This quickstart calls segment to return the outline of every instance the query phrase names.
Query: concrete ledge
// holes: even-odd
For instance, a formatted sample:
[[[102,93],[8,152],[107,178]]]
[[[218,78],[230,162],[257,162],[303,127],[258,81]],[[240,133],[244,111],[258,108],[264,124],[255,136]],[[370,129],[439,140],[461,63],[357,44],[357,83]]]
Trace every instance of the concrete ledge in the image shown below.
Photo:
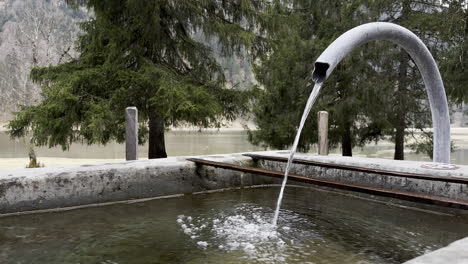
[[[183,157],[153,160],[135,161],[97,165],[84,165],[79,167],[53,168],[21,169],[0,172],[0,214],[15,212],[73,206],[95,203],[152,197],[219,189],[247,185],[268,183],[260,179],[252,180],[252,177],[242,175],[237,172],[211,168],[196,168],[195,164],[187,161]],[[214,157],[218,160],[225,162],[232,162],[240,164],[248,164],[251,160],[241,155],[227,155]],[[209,158],[214,156],[203,156]]]
[[[186,161],[184,157],[174,157],[165,159],[133,161],[95,165],[85,165],[77,167],[22,169],[0,171],[0,214],[15,212],[73,206],[96,203],[170,195],[251,185],[280,183],[280,180],[221,169],[206,167],[197,168],[194,163]],[[468,187],[460,184],[411,179],[348,171],[338,169],[299,165],[294,165],[290,173],[320,177],[350,183],[435,195],[450,198],[468,200]],[[458,170],[445,171],[429,170],[420,167],[428,162],[401,161],[397,162],[391,160],[329,156],[319,156],[307,154],[297,154],[297,158],[330,163],[350,165],[409,172],[428,173],[435,175],[445,176],[468,177],[468,166],[460,166]],[[254,166],[251,159],[240,154],[196,156],[205,159]],[[285,164],[278,162],[262,161],[255,165],[270,169],[283,171]],[[284,151],[266,151],[256,154],[287,157],[288,153]]]
[[[438,170],[422,168],[421,165],[432,163],[433,162],[402,160],[404,161],[397,161],[389,159],[370,158],[358,157],[328,156],[322,156],[304,153],[296,153],[295,158],[305,159],[315,161],[336,164],[356,166],[386,170],[417,173],[425,173],[433,175],[444,176],[460,177],[468,179],[468,165],[456,165],[460,168],[453,170]],[[265,151],[263,152],[251,152],[256,154],[273,156],[284,157],[289,157],[288,151]]]
[[[465,184],[418,179],[406,178],[394,176],[383,175],[375,173],[367,173],[315,166],[311,166],[296,164],[291,168],[291,173],[307,176],[310,176],[348,183],[396,190],[443,197],[447,198],[463,200],[468,200],[468,186]],[[299,154],[294,157],[301,159],[334,164],[355,166],[383,170],[413,173],[427,174],[437,176],[464,178],[468,179],[468,166],[458,165],[458,169],[452,170],[438,170],[422,168],[421,166],[430,162],[408,161],[398,161],[383,159],[377,159],[350,157],[332,156],[321,156],[306,154]],[[274,170],[284,171],[286,164],[282,162],[270,161],[258,161],[258,166]],[[287,157],[288,153],[278,152],[264,152],[263,155],[282,157]]]
[[[406,262],[404,264],[468,264],[468,237],[463,239],[456,241],[452,243],[446,247],[439,249]]]

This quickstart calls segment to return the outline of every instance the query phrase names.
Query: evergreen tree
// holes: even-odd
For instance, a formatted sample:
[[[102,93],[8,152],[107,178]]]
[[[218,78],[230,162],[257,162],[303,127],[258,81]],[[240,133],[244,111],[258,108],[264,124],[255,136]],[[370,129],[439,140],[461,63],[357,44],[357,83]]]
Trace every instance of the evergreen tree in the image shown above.
[[[385,83],[387,88],[383,92],[388,100],[385,104],[392,105],[388,114],[389,127],[385,132],[395,143],[394,159],[403,160],[404,156],[405,137],[409,135],[416,141],[409,146],[414,150],[432,155],[433,134],[423,130],[432,126],[430,111],[425,87],[417,67],[410,57],[404,50],[393,45],[381,50],[380,55],[383,59],[377,62],[380,72],[380,83]],[[453,5],[461,6],[459,1],[447,1],[443,3],[437,0],[415,1],[410,0],[398,1],[389,1],[381,1],[375,10],[384,16],[383,21],[396,23],[407,28],[416,34],[426,44],[439,65],[446,65],[451,58],[447,55],[453,51],[456,45],[452,40],[455,34],[447,32],[447,17],[452,17],[454,10]],[[452,86],[449,79],[444,78],[451,74],[446,67],[439,67],[446,87]],[[463,78],[463,74],[458,72],[452,75]],[[460,80],[456,80],[457,85],[463,84]]]
[[[94,13],[95,18],[82,24],[83,34],[78,41],[80,55],[78,59],[56,66],[32,69],[31,78],[42,86],[42,102],[34,106],[21,106],[21,110],[9,124],[9,132],[12,137],[23,137],[31,128],[33,143],[37,145],[60,146],[65,150],[75,141],[84,141],[89,144],[98,143],[104,144],[113,138],[120,142],[124,140],[124,109],[128,106],[135,106],[139,109],[140,125],[139,142],[143,143],[149,134],[149,158],[167,157],[164,141],[165,128],[170,125],[175,126],[186,123],[202,127],[220,126],[226,121],[230,121],[247,109],[249,93],[225,88],[223,70],[216,62],[209,46],[193,39],[195,34],[218,39],[225,55],[240,51],[249,46],[253,52],[262,50],[267,45],[262,36],[260,11],[265,8],[261,0],[244,0],[222,1],[193,0],[189,1],[171,0],[89,0],[69,3],[86,4]]]
[[[280,148],[287,148],[292,142],[305,105],[313,85],[310,79],[314,61],[327,46],[341,34],[355,26],[373,20],[367,10],[361,6],[367,1],[302,1],[298,0],[289,5],[278,6],[273,15],[277,28],[269,32],[274,44],[272,52],[261,57],[261,61],[255,68],[256,78],[262,86],[254,110],[255,119],[259,130],[250,132],[250,138],[253,143]],[[367,46],[357,50],[337,66],[333,74],[325,83],[312,111],[327,110],[330,114],[330,145],[335,146],[341,142],[343,156],[352,156],[352,147],[362,145],[371,140],[377,140],[381,137],[383,122],[372,122],[366,117],[370,115],[377,116],[375,109],[381,106],[378,95],[379,90],[368,84],[368,79],[373,79],[374,68],[361,61],[369,55]],[[307,151],[311,144],[317,141],[315,118],[313,114],[305,125],[299,146],[300,150]],[[368,98],[373,98],[370,102],[365,102]]]
[[[446,1],[442,3],[434,0],[420,1],[396,1],[392,0],[378,1],[353,0],[343,1],[311,1],[293,0],[290,4],[276,12],[279,27],[283,26],[283,30],[276,30],[272,38],[276,40],[272,53],[262,57],[261,63],[256,67],[257,78],[263,87],[254,112],[259,130],[251,132],[251,139],[254,143],[272,146],[276,148],[285,148],[291,144],[306,101],[312,87],[306,88],[306,83],[313,68],[313,62],[330,43],[347,30],[364,23],[379,21],[398,23],[416,33],[426,43],[438,62],[442,64],[451,57],[447,53],[460,45],[447,45],[447,39],[452,38],[453,34],[447,34],[445,18],[455,12],[461,13],[455,6],[461,6],[460,1]],[[323,110],[330,111],[330,142],[333,146],[341,142],[342,154],[348,156],[352,155],[352,147],[362,145],[372,140],[376,141],[388,134],[395,143],[395,159],[404,159],[404,145],[406,136],[415,132],[406,128],[417,128],[421,130],[431,126],[431,121],[426,92],[417,67],[406,52],[394,44],[386,42],[371,42],[359,48],[341,62],[326,82],[312,112]],[[300,144],[301,150],[307,150],[310,144],[316,142],[315,127],[315,117],[306,124]],[[431,142],[430,133],[423,133],[426,139],[418,143],[425,145]],[[454,78],[465,78],[463,73],[454,73]],[[463,81],[456,79],[454,83],[463,86]],[[447,71],[442,68],[442,75],[446,77]],[[456,26],[457,32],[462,32],[461,28]]]
[[[468,3],[463,0],[446,0],[442,2],[446,7],[443,12],[444,16],[439,22],[444,30],[441,31],[440,38],[444,44],[443,46],[444,50],[442,55],[444,59],[441,64],[441,68],[444,76],[444,83],[450,97],[455,104],[468,103],[468,92],[467,88],[468,80]]]

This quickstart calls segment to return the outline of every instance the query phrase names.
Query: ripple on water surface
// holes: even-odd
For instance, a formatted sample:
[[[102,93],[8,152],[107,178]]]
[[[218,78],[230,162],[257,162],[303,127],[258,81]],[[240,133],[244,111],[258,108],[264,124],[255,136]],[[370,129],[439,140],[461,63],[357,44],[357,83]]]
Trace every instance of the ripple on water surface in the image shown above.
[[[468,235],[468,218],[417,211],[365,200],[337,193],[314,189],[291,187],[287,188],[277,228],[271,224],[279,187],[249,189],[194,195],[168,199],[84,209],[64,212],[0,218],[0,264],[19,263],[133,263],[340,263],[400,263]]]
[[[325,219],[317,218],[282,209],[280,221],[276,227],[271,223],[274,212],[272,208],[260,206],[258,204],[244,203],[221,211],[211,210],[195,217],[183,215],[179,215],[176,220],[182,232],[190,239],[192,243],[209,254],[217,257],[222,251],[224,261],[231,263],[350,263],[399,263],[385,254],[389,252],[378,252],[378,247],[366,246],[363,240],[368,239],[366,235],[362,235],[358,229],[354,234],[350,228],[337,228],[333,222],[329,222]],[[381,235],[382,239],[398,243],[398,240],[406,240],[408,244],[415,243],[411,249],[418,254],[437,248],[434,246],[423,245],[397,234],[388,237]],[[376,229],[368,224],[354,220],[348,225],[356,227],[360,224],[364,228]],[[396,244],[394,248],[386,248],[386,251],[398,251],[405,246]],[[411,237],[419,237],[418,233],[411,233]]]

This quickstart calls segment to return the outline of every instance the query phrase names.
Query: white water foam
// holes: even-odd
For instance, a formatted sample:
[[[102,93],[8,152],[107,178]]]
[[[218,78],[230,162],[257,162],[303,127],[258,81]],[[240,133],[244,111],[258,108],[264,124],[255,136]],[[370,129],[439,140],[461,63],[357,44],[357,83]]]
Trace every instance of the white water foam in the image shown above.
[[[253,263],[285,263],[286,259],[290,258],[291,250],[298,248],[302,248],[301,243],[296,239],[299,233],[306,233],[309,238],[316,236],[308,231],[293,229],[289,224],[298,224],[302,219],[294,214],[288,215],[289,221],[282,228],[278,228],[271,223],[272,209],[249,204],[241,204],[234,207],[234,211],[222,212],[216,211],[215,215],[193,217],[182,215],[178,215],[177,222],[185,235],[190,237],[195,245],[202,250],[220,250],[227,253],[234,252],[242,252],[241,256]]]
[[[396,226],[389,220],[382,221],[377,218],[362,218],[352,213],[348,214],[342,214],[343,207],[337,210],[325,211],[308,207],[306,202],[301,200],[303,204],[292,211],[286,208],[281,211],[281,217],[278,222],[278,226],[274,226],[271,222],[274,211],[269,205],[264,206],[254,203],[242,203],[234,204],[221,208],[217,207],[207,211],[201,212],[193,211],[194,215],[190,216],[179,215],[175,220],[180,228],[180,234],[186,238],[189,248],[204,251],[204,256],[212,256],[213,262],[205,261],[209,263],[240,263],[283,264],[302,263],[395,263],[400,257],[405,256],[411,252],[421,254],[428,250],[434,250],[437,246],[427,247],[420,238],[421,234],[413,230],[409,231]]]
[[[206,241],[198,240],[207,232],[212,233],[217,240],[222,243],[219,247],[229,251],[238,250],[242,250],[248,253],[255,253],[256,245],[260,245],[265,242],[270,243],[273,241],[279,245],[285,244],[279,237],[276,228],[268,221],[258,213],[252,212],[249,216],[239,214],[228,216],[221,215],[211,219],[202,218],[193,220],[190,216],[179,215],[177,221],[184,233],[197,241],[197,245],[204,247],[208,245]]]
[[[277,202],[275,213],[273,219],[273,225],[276,226],[278,221],[279,213],[281,206],[282,198],[283,200],[284,191],[287,181],[290,168],[299,142],[300,136],[306,120],[318,95],[323,83],[316,83],[309,97],[301,119],[301,120],[295,139],[290,151],[290,155],[288,161],[285,171],[284,177],[281,188],[279,196]]]

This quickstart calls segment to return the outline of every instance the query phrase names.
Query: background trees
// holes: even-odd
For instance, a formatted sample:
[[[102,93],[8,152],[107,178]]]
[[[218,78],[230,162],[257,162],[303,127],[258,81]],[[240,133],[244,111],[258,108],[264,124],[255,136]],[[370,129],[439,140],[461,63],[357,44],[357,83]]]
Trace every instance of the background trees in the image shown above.
[[[263,88],[254,112],[255,117],[258,127],[258,131],[251,131],[251,140],[255,143],[270,145],[276,148],[285,148],[290,145],[295,134],[296,128],[309,94],[312,88],[310,76],[313,69],[313,63],[320,54],[331,42],[348,29],[363,23],[373,21],[374,14],[363,8],[364,1],[341,1],[337,2],[323,1],[294,1],[294,5],[290,8],[284,7],[281,12],[277,11],[274,19],[278,22],[278,29],[270,32],[275,44],[271,53],[263,56],[255,69],[256,76]],[[373,74],[374,70],[371,65],[361,63],[361,59],[370,55],[361,49],[341,63],[324,86],[312,112],[319,110],[327,110],[330,114],[330,143],[334,146],[341,143],[342,149],[342,155],[352,156],[352,147],[363,144],[369,140],[378,139],[381,135],[382,124],[368,118],[379,116],[371,112],[380,99],[376,95],[377,90],[366,83],[373,80]],[[311,117],[304,130],[304,135],[300,143],[300,149],[307,150],[311,143],[316,142],[315,127],[315,118]],[[371,97],[375,98],[366,105],[365,101]]]
[[[444,52],[442,53],[443,59],[441,65],[442,70],[444,74],[444,84],[453,103],[459,104],[468,102],[468,91],[467,87],[468,81],[468,11],[468,2],[461,0],[454,0],[450,1],[443,1],[448,6],[444,11],[444,17],[436,22],[441,24],[442,29],[438,36],[443,44]]]
[[[406,27],[414,32],[426,43],[440,65],[455,64],[448,59],[453,57],[453,52],[463,53],[460,48],[466,38],[466,23],[466,9],[461,8],[461,1],[362,1],[354,0],[334,2],[326,1],[316,1],[312,3],[298,0],[278,11],[275,19],[280,21],[278,30],[270,32],[275,44],[272,52],[262,57],[256,68],[256,75],[262,87],[254,113],[259,130],[250,132],[252,142],[283,149],[290,145],[310,90],[306,80],[310,77],[314,61],[331,42],[347,30],[360,24],[375,21],[383,21],[396,23]],[[313,111],[326,110],[330,112],[330,141],[332,145],[341,145],[343,155],[352,156],[352,148],[388,135],[395,143],[395,159],[404,159],[404,144],[408,134],[413,135],[414,128],[421,130],[431,126],[430,112],[428,108],[427,96],[419,72],[409,56],[393,43],[375,42],[364,45],[341,63],[324,86]],[[311,143],[315,142],[315,118],[312,117],[305,129],[303,139],[300,143],[301,150],[307,150]],[[457,71],[447,69],[451,67],[441,67],[443,77],[453,75],[457,87],[466,86],[463,66]],[[429,148],[432,141],[430,133],[423,133],[424,139],[414,137],[417,141],[412,148],[420,150]],[[462,58],[457,65],[466,64],[466,59]],[[447,33],[447,28],[459,34]],[[464,93],[458,88],[453,90]]]
[[[82,24],[83,35],[78,39],[77,53],[69,43],[79,30],[69,17],[79,20],[82,13],[65,8],[63,0],[47,1],[22,1],[15,5],[25,7],[13,9],[0,5],[0,25],[5,33],[9,31],[11,21],[21,21],[29,27],[17,26],[16,44],[8,58],[0,49],[0,74],[0,89],[11,94],[9,103],[20,102],[23,106],[10,125],[11,136],[23,136],[30,127],[33,132],[33,143],[40,145],[61,145],[65,150],[73,141],[83,140],[89,143],[105,143],[112,139],[123,140],[123,109],[130,105],[138,106],[141,118],[140,141],[150,140],[149,157],[165,157],[164,130],[167,126],[187,124],[203,127],[220,126],[246,111],[252,91],[236,91],[256,83],[249,72],[252,65],[257,81],[253,114],[259,130],[249,132],[252,142],[275,148],[287,148],[292,142],[306,99],[312,88],[310,77],[314,60],[337,37],[347,30],[360,24],[375,21],[386,21],[400,24],[410,29],[423,39],[439,63],[446,87],[454,103],[466,102],[466,45],[467,23],[466,4],[463,0],[392,1],[351,0],[341,1],[277,0],[273,1],[251,0],[226,1],[126,0],[117,6],[110,0],[67,1],[77,8],[84,4],[93,12],[94,18]],[[352,148],[386,136],[395,141],[395,159],[403,159],[405,141],[414,130],[432,126],[426,96],[419,73],[408,55],[392,43],[374,42],[363,46],[342,62],[323,88],[314,110],[330,111],[330,141],[333,146],[341,146],[343,155],[352,155]],[[300,146],[305,151],[316,141],[314,117],[307,122]],[[428,132],[426,138],[414,145],[414,149],[430,149],[431,136]],[[222,57],[234,54],[255,60],[253,65],[232,58],[227,60]],[[38,96],[38,90],[31,80],[42,85],[43,97]],[[1,47],[8,42],[0,32]],[[27,106],[37,99],[43,102],[35,106]],[[49,66],[34,69],[29,76],[29,69],[36,66]],[[14,7],[15,0],[9,0],[6,5]],[[19,93],[18,88],[25,84],[27,88]],[[62,28],[62,24],[75,26],[71,28]],[[226,77],[236,79],[226,83]],[[35,99],[25,98],[31,94]],[[28,14],[21,20],[21,14]]]
[[[83,34],[79,39],[79,57],[61,65],[34,69],[31,74],[33,80],[43,85],[43,101],[35,106],[22,106],[21,110],[9,124],[10,133],[14,137],[24,136],[28,128],[32,128],[32,140],[37,145],[62,146],[65,150],[73,141],[84,140],[89,143],[105,143],[112,139],[122,141],[124,134],[124,108],[133,104],[139,109],[141,123],[140,143],[149,137],[149,158],[166,157],[164,134],[166,126],[187,123],[202,127],[220,126],[224,120],[231,121],[246,108],[248,93],[225,88],[223,71],[215,60],[210,47],[194,39],[194,34],[199,33],[206,37],[216,37],[222,45],[222,53],[229,54],[240,51],[245,47],[252,47],[255,51],[263,49],[265,42],[261,36],[258,13],[262,8],[262,1],[178,1],[162,0],[122,1],[117,5],[115,1],[89,0],[86,5],[93,10],[95,18],[82,24]]]
[[[432,125],[429,107],[425,89],[419,71],[409,55],[400,48],[391,47],[384,47],[379,53],[382,58],[376,64],[380,70],[380,83],[387,83],[385,93],[388,100],[386,104],[391,106],[387,114],[389,125],[385,132],[395,143],[394,159],[404,160],[404,147],[406,136],[410,136],[417,141],[410,146],[417,150],[428,149],[423,152],[432,153],[432,133],[423,132],[421,137],[415,137],[414,131],[421,132]],[[386,1],[380,2],[375,11],[380,13],[383,21],[396,23],[412,30],[429,48],[439,65],[444,64],[447,59],[446,54],[452,47],[453,43],[444,37],[446,29],[445,19],[453,14],[453,5],[460,6],[458,1],[448,1],[444,2],[431,0],[425,1],[418,1],[407,0],[398,2],[392,1]],[[441,66],[442,78],[449,73]]]

